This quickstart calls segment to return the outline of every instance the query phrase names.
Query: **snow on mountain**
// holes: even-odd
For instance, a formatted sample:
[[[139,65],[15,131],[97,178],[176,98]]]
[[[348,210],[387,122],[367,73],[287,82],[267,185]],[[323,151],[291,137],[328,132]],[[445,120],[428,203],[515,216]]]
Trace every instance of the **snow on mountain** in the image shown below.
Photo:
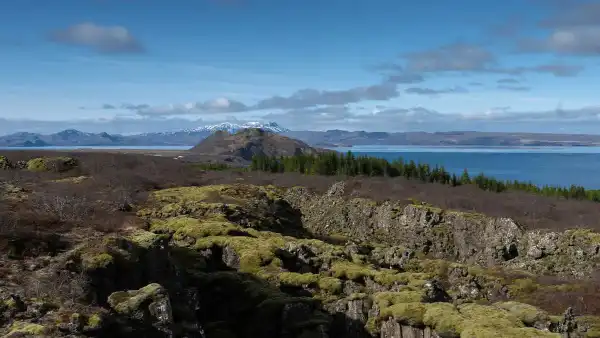
[[[191,131],[200,132],[205,132],[226,131],[234,133],[242,129],[249,128],[258,128],[276,133],[286,132],[290,129],[283,128],[275,122],[269,122],[265,123],[259,122],[247,122],[242,124],[238,124],[234,123],[225,122],[221,123],[212,125],[208,125],[192,129]]]

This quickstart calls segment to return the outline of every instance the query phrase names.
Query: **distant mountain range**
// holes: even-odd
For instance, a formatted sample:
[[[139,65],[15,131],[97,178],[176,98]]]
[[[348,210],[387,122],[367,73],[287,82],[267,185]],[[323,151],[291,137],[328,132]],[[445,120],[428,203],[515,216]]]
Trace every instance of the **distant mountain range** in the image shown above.
[[[600,135],[564,134],[516,133],[462,131],[429,133],[425,132],[399,132],[395,133],[335,130],[321,131],[292,131],[273,122],[262,123],[258,122],[249,122],[244,124],[224,123],[203,126],[180,131],[148,133],[133,135],[119,135],[104,133],[89,133],[71,129],[48,135],[35,133],[21,132],[8,135],[0,136],[0,147],[33,147],[58,146],[193,146],[216,131],[220,130],[232,133],[248,128],[257,128],[303,141],[313,146],[328,147],[374,145],[410,145],[433,146],[600,146]]]

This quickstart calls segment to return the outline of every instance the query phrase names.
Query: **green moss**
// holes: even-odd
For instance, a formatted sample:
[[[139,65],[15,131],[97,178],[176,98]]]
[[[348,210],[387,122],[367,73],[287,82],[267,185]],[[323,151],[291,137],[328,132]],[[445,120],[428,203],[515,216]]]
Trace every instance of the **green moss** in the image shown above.
[[[342,290],[342,283],[338,278],[328,277],[321,277],[318,281],[318,285],[319,289],[323,290],[330,293],[335,294],[340,293]]]
[[[488,338],[513,338],[517,337],[522,338],[560,338],[561,336],[557,333],[553,333],[532,328],[521,328],[507,327],[503,328],[489,327],[482,325],[472,325],[466,327],[461,333],[461,337]]]
[[[524,326],[520,319],[507,311],[498,308],[493,306],[475,304],[473,303],[458,305],[459,312],[464,316],[468,318],[473,325],[481,325],[490,326],[495,328],[512,327],[518,328]]]
[[[359,280],[365,277],[372,277],[377,275],[377,271],[372,268],[367,266],[345,261],[339,261],[333,263],[330,270],[335,278],[345,278],[351,280]]]
[[[68,157],[43,157],[31,159],[27,163],[27,170],[37,172],[47,171],[54,170],[60,172],[67,171],[77,166],[77,162],[75,159]]]
[[[410,277],[410,273],[398,273],[383,271],[374,276],[374,280],[378,283],[385,286],[389,286],[396,283],[403,284],[408,284]]]
[[[158,294],[163,291],[162,286],[156,283],[152,283],[138,290],[122,291],[112,293],[109,297],[108,300],[109,305],[117,312],[123,314],[130,314],[135,311],[138,310],[142,303],[148,299]]]
[[[114,262],[114,258],[111,254],[103,252],[105,253],[93,254],[95,253],[87,253],[81,256],[83,268],[87,270],[92,270],[101,268],[105,268]]]
[[[366,293],[353,293],[347,297],[345,298],[348,300],[358,300],[367,298],[370,296]]]
[[[43,326],[38,324],[16,321],[10,327],[8,336],[16,335],[44,336],[48,332],[47,328]]]
[[[403,303],[397,304],[384,308],[380,310],[380,318],[389,318],[391,317],[406,325],[420,326],[423,325],[423,321],[426,310],[425,304],[418,302],[413,302],[409,303]]]
[[[374,294],[373,297],[375,301],[380,308],[385,308],[395,304],[404,303],[420,302],[422,298],[423,293],[419,291],[401,291],[399,292],[379,292]]]
[[[600,317],[595,316],[591,316],[580,316],[576,317],[576,321],[579,328],[583,328],[587,329],[585,337],[594,338],[600,337]],[[562,321],[562,316],[558,318]]]
[[[586,229],[580,228],[582,229],[573,229],[565,231],[565,236],[568,240],[568,245],[573,245],[577,243],[588,244],[600,244],[600,234],[590,229]]]
[[[505,310],[514,315],[522,321],[525,325],[529,326],[533,326],[537,322],[545,322],[550,321],[549,314],[531,305],[517,302],[509,301],[511,302],[503,302],[495,303],[494,305],[500,308]]]
[[[100,328],[102,325],[103,319],[101,315],[99,314],[93,314],[89,316],[87,320],[87,325],[86,325],[89,329],[94,330]]]
[[[441,336],[455,336],[459,335],[463,328],[465,319],[451,303],[433,303],[427,305],[426,311],[423,318],[424,324],[432,328]]]
[[[533,279],[529,278],[522,279],[517,279],[512,282],[508,287],[511,295],[514,296],[518,296],[530,294],[536,291],[540,286]]]
[[[126,236],[126,239],[139,246],[143,248],[149,248],[153,245],[157,243],[161,240],[167,237],[147,231],[141,230],[137,230]]]
[[[418,208],[426,210],[433,213],[442,215],[445,211],[445,210],[435,206],[426,202],[419,201],[413,198],[410,198],[409,201],[411,201],[411,205]]]
[[[198,187],[180,187],[161,190],[153,193],[154,200],[165,203],[171,203],[189,201],[201,201],[209,203],[224,203],[236,205],[241,205],[251,199],[263,197],[274,199],[279,196],[278,189],[272,186],[263,187],[243,184],[233,184],[231,185],[213,185]]]
[[[44,158],[36,158],[29,160],[27,163],[27,169],[30,171],[45,171],[49,169],[46,166],[46,162]]]
[[[225,236],[235,232],[242,232],[241,228],[222,217],[214,216],[207,219],[199,219],[182,216],[178,217],[174,217],[163,220],[154,220],[151,222],[150,229],[152,232],[173,234],[173,238],[176,240],[184,240],[189,237],[197,239],[198,238],[213,236]]]
[[[319,279],[319,275],[311,273],[303,273],[287,272],[283,272],[278,275],[280,283],[287,285],[294,286],[301,286],[305,285],[316,284]]]
[[[6,156],[0,156],[0,170],[7,170],[12,168],[13,166],[12,164]]]
[[[198,250],[207,249],[216,246],[223,248],[230,247],[238,254],[240,261],[240,270],[243,272],[255,273],[259,272],[261,267],[269,264],[275,257],[275,250],[284,246],[286,241],[282,236],[270,236],[266,235],[258,238],[248,237],[237,237],[215,236],[201,238],[196,241],[194,248]]]
[[[139,217],[153,217],[164,218],[184,215],[205,216],[211,214],[221,214],[227,209],[234,211],[249,203],[250,201],[261,200],[273,200],[280,199],[282,194],[282,189],[271,186],[257,186],[237,183],[228,185],[214,185],[195,187],[181,187],[165,189],[154,192],[151,196],[149,206],[138,211]]]

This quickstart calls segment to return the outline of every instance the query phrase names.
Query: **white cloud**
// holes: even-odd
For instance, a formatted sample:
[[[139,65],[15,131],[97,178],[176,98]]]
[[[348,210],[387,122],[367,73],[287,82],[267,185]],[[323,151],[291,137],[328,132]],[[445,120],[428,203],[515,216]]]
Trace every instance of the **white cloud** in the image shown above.
[[[56,42],[88,47],[103,53],[137,53],[145,50],[139,41],[124,27],[120,26],[102,26],[89,22],[85,22],[68,27],[68,28],[55,31],[50,34],[50,39]]]

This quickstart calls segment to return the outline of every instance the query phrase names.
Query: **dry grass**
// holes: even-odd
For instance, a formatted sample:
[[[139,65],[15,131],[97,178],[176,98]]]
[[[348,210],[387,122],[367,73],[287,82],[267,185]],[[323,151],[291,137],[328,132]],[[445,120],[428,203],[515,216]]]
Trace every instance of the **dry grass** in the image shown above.
[[[171,158],[133,154],[90,152],[75,152],[71,153],[40,151],[5,151],[2,155],[6,155],[14,162],[40,156],[68,155],[77,158],[82,165],[67,173],[31,173],[24,171],[10,171],[0,172],[0,180],[10,181],[19,186],[27,187],[41,195],[47,195],[45,204],[55,205],[52,210],[71,199],[76,198],[93,202],[93,218],[105,219],[102,211],[127,211],[128,207],[145,199],[148,191],[170,187],[240,182],[264,185],[271,184],[288,187],[305,186],[317,192],[325,192],[336,180],[347,179],[347,195],[367,197],[378,201],[391,200],[409,201],[415,199],[443,208],[482,213],[492,216],[513,218],[529,228],[541,228],[559,230],[576,227],[600,228],[600,205],[594,202],[559,199],[520,192],[495,193],[483,191],[472,186],[451,187],[446,185],[425,183],[402,178],[340,177],[308,176],[290,173],[283,174],[231,171],[204,171]],[[76,184],[50,184],[50,180],[79,176],[91,177]],[[58,196],[63,200],[49,203]],[[86,208],[82,205],[79,209],[82,214]]]

